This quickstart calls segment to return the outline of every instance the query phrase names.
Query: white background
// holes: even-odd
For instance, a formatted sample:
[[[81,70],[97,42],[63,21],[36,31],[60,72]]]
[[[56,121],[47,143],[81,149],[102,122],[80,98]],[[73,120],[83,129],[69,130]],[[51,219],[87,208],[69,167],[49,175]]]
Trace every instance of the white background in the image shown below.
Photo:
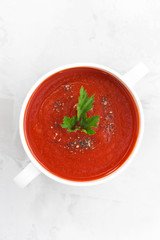
[[[99,239],[120,240],[141,240],[160,239],[160,135],[160,0],[150,0],[83,0],[79,1],[71,0],[0,0],[0,240],[95,240]],[[128,71],[139,61],[143,61],[150,69],[150,73],[136,84],[135,88],[143,105],[145,120],[145,129],[144,138],[140,149],[132,164],[120,175],[115,179],[107,183],[93,187],[76,187],[66,186],[55,182],[43,175],[40,176],[24,189],[19,189],[12,180],[29,162],[25,154],[20,141],[18,131],[18,121],[20,109],[24,98],[29,89],[43,74],[60,65],[82,61],[99,63],[112,68],[122,74]]]

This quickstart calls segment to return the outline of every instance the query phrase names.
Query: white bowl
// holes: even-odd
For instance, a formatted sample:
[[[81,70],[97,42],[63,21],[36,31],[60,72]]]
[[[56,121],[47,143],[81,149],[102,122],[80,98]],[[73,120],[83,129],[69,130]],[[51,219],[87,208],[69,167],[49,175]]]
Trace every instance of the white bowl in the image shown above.
[[[108,67],[101,65],[93,63],[75,63],[56,68],[44,75],[34,84],[28,93],[23,103],[20,115],[19,126],[20,137],[25,151],[27,155],[31,162],[31,163],[16,176],[14,180],[19,186],[23,187],[25,186],[41,173],[43,173],[50,178],[58,182],[74,186],[84,186],[95,185],[104,182],[108,181],[115,177],[127,167],[131,162],[135,156],[139,148],[141,142],[144,129],[144,118],[141,103],[135,91],[132,86],[135,80],[138,80],[146,74],[148,70],[143,63],[138,64],[135,68],[123,76],[118,73],[114,70]],[[135,146],[131,153],[125,162],[116,170],[110,174],[106,176],[99,179],[88,181],[82,181],[84,182],[77,181],[67,180],[57,176],[46,170],[34,157],[28,147],[27,143],[25,139],[23,124],[24,120],[24,115],[27,104],[32,94],[35,90],[45,79],[54,74],[60,71],[71,68],[75,68],[76,67],[90,67],[102,70],[110,73],[116,77],[129,91],[133,98],[137,106],[138,111],[139,115],[139,131]]]

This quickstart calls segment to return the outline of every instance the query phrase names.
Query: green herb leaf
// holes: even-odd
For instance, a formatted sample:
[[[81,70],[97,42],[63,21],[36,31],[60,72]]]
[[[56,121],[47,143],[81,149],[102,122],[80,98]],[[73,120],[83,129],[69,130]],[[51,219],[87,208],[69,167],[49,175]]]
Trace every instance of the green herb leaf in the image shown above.
[[[93,105],[92,105],[94,102],[94,95],[89,98],[87,93],[85,89],[84,91],[83,85],[80,90],[80,93],[79,102],[77,106],[77,120],[79,121],[82,115],[89,111],[92,107],[93,109]]]
[[[93,129],[89,128],[87,129],[82,129],[82,131],[90,135],[92,135],[96,133]]]
[[[61,124],[62,129],[63,128],[67,128],[68,131],[72,132],[79,129],[80,128],[75,127],[77,128],[74,128],[77,122],[77,120],[76,116],[74,116],[71,118],[65,116],[63,119],[63,124]]]
[[[87,129],[93,127],[97,127],[98,125],[97,124],[99,120],[100,117],[96,115],[97,116],[89,117],[88,119],[86,114],[84,114],[81,120],[81,127]]]
[[[98,127],[97,123],[98,123],[100,117],[99,116],[95,116],[87,118],[87,114],[86,113],[92,108],[93,108],[94,99],[94,95],[89,98],[87,93],[85,89],[84,91],[83,85],[80,90],[80,94],[79,101],[77,105],[77,116],[78,117],[74,116],[71,118],[65,116],[63,120],[63,124],[61,124],[62,128],[68,128],[66,129],[70,132],[74,132],[76,130],[80,130],[80,129],[84,132],[90,135],[96,134],[95,133],[95,131],[91,128],[94,127]]]

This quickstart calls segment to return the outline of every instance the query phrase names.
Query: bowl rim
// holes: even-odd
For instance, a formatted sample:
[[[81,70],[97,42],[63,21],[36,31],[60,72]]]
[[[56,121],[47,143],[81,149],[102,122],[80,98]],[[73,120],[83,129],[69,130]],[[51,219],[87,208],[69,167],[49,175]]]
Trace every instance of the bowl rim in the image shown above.
[[[69,185],[76,186],[88,186],[95,185],[101,183],[106,182],[112,179],[118,175],[131,163],[137,152],[141,143],[143,135],[144,129],[144,118],[142,106],[138,96],[134,89],[130,84],[129,82],[126,82],[122,75],[118,73],[114,70],[109,67],[102,65],[94,63],[86,62],[82,63],[76,63],[64,65],[53,69],[45,74],[41,77],[39,79],[31,88],[28,92],[23,102],[20,114],[19,123],[19,128],[20,138],[24,149],[28,157],[35,167],[37,168],[43,173],[50,178],[58,182]],[[121,166],[111,173],[110,174],[94,180],[83,181],[79,181],[64,179],[51,173],[38,162],[33,155],[30,150],[28,146],[25,138],[24,129],[23,125],[25,112],[28,102],[29,101],[31,96],[38,86],[50,76],[56,73],[66,69],[74,68],[76,67],[89,67],[101,70],[109,73],[117,78],[128,90],[132,96],[136,104],[139,115],[139,130],[137,139],[134,147],[130,155],[129,156]]]

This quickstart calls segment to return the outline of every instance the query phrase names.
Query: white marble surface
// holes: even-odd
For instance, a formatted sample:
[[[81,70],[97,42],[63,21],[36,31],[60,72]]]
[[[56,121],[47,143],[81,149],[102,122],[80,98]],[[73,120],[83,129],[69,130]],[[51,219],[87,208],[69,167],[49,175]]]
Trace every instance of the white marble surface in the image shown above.
[[[122,240],[141,240],[160,239],[160,148],[160,0],[87,0],[83,1],[63,0],[27,0],[0,0],[0,240],[95,240],[99,239]],[[137,84],[135,88],[143,104],[145,119],[145,132],[141,148],[132,164],[120,175],[110,182],[98,186],[81,188],[66,186],[55,182],[43,175],[40,176],[25,189],[20,189],[13,183],[12,179],[28,162],[20,141],[18,131],[18,121],[20,109],[24,98],[28,90],[39,77],[53,68],[61,65],[81,61],[88,61],[106,65],[113,68],[123,74],[134,66],[137,62],[142,61],[150,68],[150,73]]]

